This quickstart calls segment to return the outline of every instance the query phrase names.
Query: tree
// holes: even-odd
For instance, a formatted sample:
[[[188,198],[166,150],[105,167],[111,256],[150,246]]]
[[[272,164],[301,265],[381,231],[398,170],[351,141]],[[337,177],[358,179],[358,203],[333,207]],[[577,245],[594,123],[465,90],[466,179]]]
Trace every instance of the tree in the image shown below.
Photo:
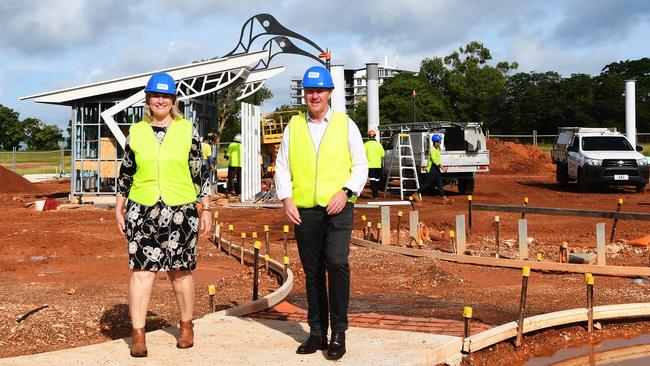
[[[380,124],[401,123],[405,123],[412,122],[414,118],[413,113],[413,104],[415,100],[415,121],[424,121],[447,120],[453,118],[447,101],[440,91],[430,85],[425,77],[413,75],[409,73],[401,73],[392,78],[386,80],[379,90],[380,106]],[[413,92],[415,89],[416,95],[414,101]]]
[[[239,114],[240,110],[240,104],[235,100],[239,95],[240,88],[226,88],[217,92],[217,98],[219,102],[217,126],[217,134],[215,138],[215,143],[218,143],[222,140],[227,141],[231,141],[241,128],[240,118]],[[265,85],[254,94],[245,98],[243,102],[260,105],[273,97],[272,92]]]
[[[19,119],[19,113],[7,107],[0,105],[0,148],[4,150],[8,150],[14,147],[18,147],[24,136]]]

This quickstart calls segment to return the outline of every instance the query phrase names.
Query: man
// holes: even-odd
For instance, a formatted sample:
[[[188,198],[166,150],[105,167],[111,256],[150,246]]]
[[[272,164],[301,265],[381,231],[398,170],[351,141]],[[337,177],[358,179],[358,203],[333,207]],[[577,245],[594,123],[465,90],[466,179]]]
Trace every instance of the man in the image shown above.
[[[238,196],[241,191],[241,134],[237,133],[234,138],[234,142],[230,144],[224,154],[224,158],[229,161],[228,168],[228,176],[227,191]]]
[[[348,261],[349,245],[353,221],[353,202],[361,191],[367,179],[368,165],[360,132],[352,120],[344,113],[331,111],[328,104],[334,86],[329,71],[321,66],[308,68],[303,77],[303,86],[308,113],[292,117],[285,130],[276,162],[276,185],[278,197],[282,200],[287,219],[295,225],[295,232],[300,258],[305,272],[310,336],[295,352],[306,355],[326,348],[329,359],[340,359],[345,352],[345,332],[348,327],[348,312],[350,285],[350,270]],[[331,342],[327,343],[328,325],[331,325]]]
[[[381,144],[375,139],[376,133],[373,129],[368,132],[368,140],[364,145],[367,158],[369,165],[369,173],[368,177],[371,185],[372,195],[373,199],[377,198],[380,185],[380,180],[382,176],[382,168],[385,152]]]
[[[212,153],[211,140],[211,136],[205,136],[202,140],[201,146],[202,158],[203,164],[210,173],[210,178],[214,169],[214,159]],[[212,179],[210,179],[210,180],[212,184]]]
[[[448,170],[441,165],[441,157],[440,152],[442,141],[442,136],[439,134],[434,134],[431,139],[433,146],[429,149],[428,160],[426,169],[427,173],[424,181],[413,197],[415,201],[422,201],[421,193],[426,191],[432,187],[435,182],[438,192],[441,197],[441,204],[448,204],[453,202],[445,196],[442,172],[446,172]]]

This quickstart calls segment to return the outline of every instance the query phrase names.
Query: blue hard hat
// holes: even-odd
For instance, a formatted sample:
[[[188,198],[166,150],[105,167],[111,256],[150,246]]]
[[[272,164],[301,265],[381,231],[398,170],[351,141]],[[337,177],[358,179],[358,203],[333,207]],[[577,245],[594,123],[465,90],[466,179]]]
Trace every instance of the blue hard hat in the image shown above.
[[[434,134],[433,136],[432,134],[431,141],[434,142],[438,142],[442,141],[442,136],[439,134]]]
[[[166,94],[171,94],[176,95],[176,91],[175,82],[173,78],[168,74],[164,72],[159,72],[152,75],[147,83],[145,88],[145,92],[154,92]]]
[[[334,89],[333,81],[330,73],[325,67],[319,66],[314,66],[307,69],[304,75],[302,83],[302,88],[313,88]]]

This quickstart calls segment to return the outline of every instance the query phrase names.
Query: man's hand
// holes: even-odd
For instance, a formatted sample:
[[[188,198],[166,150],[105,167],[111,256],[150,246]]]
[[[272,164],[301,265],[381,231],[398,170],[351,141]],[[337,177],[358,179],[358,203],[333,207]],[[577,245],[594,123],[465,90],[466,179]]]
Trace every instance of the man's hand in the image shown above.
[[[284,208],[285,214],[287,218],[288,221],[296,225],[300,225],[301,224],[301,220],[299,212],[297,207],[291,198],[286,198],[282,201]]]
[[[331,198],[327,205],[326,210],[327,214],[331,216],[339,214],[345,206],[348,198],[346,193],[342,190],[340,190]]]
[[[447,172],[447,167],[443,167],[441,166],[440,170],[445,173]]]

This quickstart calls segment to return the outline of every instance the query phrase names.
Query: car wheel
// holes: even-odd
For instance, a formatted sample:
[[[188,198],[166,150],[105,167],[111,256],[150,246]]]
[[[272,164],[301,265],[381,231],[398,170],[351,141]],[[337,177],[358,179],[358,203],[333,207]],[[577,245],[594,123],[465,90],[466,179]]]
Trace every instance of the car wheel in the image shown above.
[[[637,184],[636,187],[636,192],[641,193],[645,193],[646,188],[646,184]]]
[[[581,169],[578,170],[577,179],[578,187],[580,192],[589,192],[590,188],[586,181],[584,171]]]

